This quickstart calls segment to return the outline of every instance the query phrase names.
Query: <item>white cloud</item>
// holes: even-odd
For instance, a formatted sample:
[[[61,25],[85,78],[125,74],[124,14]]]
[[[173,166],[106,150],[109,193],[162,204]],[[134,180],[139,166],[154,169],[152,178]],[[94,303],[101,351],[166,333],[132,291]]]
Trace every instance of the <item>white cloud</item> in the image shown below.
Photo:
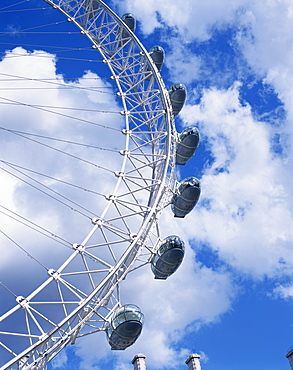
[[[283,299],[292,299],[293,297],[293,285],[280,285],[276,287],[274,291],[275,296],[280,297]]]
[[[84,370],[91,369],[99,370],[101,366],[99,366],[101,362],[106,360],[109,355],[110,351],[109,349],[109,345],[106,340],[106,335],[103,333],[99,333],[89,336],[91,337],[86,337],[76,343],[75,353],[81,359],[80,370]]]
[[[170,45],[172,47],[172,51],[165,55],[165,66],[168,68],[170,80],[176,83],[190,84],[199,78],[199,70],[201,66],[200,58],[193,53],[192,53],[187,44],[182,43],[182,40],[178,39],[173,41]]]
[[[267,73],[273,66],[282,66],[285,70],[286,68],[293,69],[290,60],[290,56],[292,48],[292,28],[293,30],[292,19],[293,9],[291,0],[273,1],[267,0],[261,3],[251,1],[246,9],[240,17],[240,28],[244,32],[239,32],[239,42],[242,46],[246,57],[252,66],[262,73]]]
[[[287,139],[286,144],[289,148],[284,147],[289,151],[287,173],[292,166],[292,161],[293,143],[292,138],[293,131],[292,127],[293,115],[293,103],[292,98],[293,94],[292,85],[293,68],[292,64],[293,26],[293,8],[291,0],[275,1],[266,1],[263,3],[255,2],[251,2],[249,10],[246,11],[240,19],[240,30],[237,39],[245,57],[255,72],[259,74],[264,81],[272,86],[280,99],[284,104],[287,114],[288,124],[281,128],[281,132]]]
[[[55,368],[61,368],[65,366],[68,360],[68,355],[67,357],[66,351],[62,351],[58,357],[57,358],[55,357],[52,361],[52,367]]]
[[[205,92],[200,104],[196,106],[186,106],[182,114],[183,120],[189,124],[199,122],[200,130],[207,143],[213,158],[213,162],[205,168],[202,178],[202,201],[208,202],[208,206],[195,209],[195,214],[199,221],[195,226],[195,235],[218,251],[221,257],[233,266],[254,276],[275,275],[281,270],[292,269],[292,259],[288,244],[293,242],[292,225],[292,211],[288,202],[289,196],[279,174],[284,171],[284,165],[281,159],[273,155],[270,146],[270,127],[264,123],[255,121],[252,116],[249,105],[242,106],[239,101],[238,87],[236,85],[227,91],[219,91],[215,89]],[[284,266],[284,259],[288,265]]]
[[[210,38],[211,30],[215,27],[221,27],[227,23],[234,22],[236,11],[247,3],[247,0],[239,0],[235,1],[225,0],[208,0],[203,2],[195,0],[186,0],[183,7],[181,3],[170,0],[158,1],[153,0],[143,4],[140,0],[125,0],[117,4],[120,13],[131,12],[136,16],[140,23],[140,27],[144,33],[149,34],[153,32],[155,28],[174,27],[183,38],[188,42],[195,39],[204,40]],[[116,4],[118,1],[112,1]]]

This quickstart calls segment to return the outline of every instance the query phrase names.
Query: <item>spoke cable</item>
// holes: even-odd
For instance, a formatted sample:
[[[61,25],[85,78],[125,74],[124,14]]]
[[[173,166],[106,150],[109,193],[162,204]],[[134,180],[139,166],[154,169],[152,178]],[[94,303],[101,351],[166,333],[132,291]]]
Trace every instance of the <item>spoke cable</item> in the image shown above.
[[[50,194],[27,181],[13,173],[7,170],[2,167],[0,167],[0,169],[21,181],[37,190],[58,202],[59,202],[63,205],[89,219],[93,218],[86,214],[74,208],[68,204]],[[89,213],[96,216],[95,213],[92,212],[75,202],[53,189],[45,185],[21,171],[14,168],[14,170],[18,172],[24,176],[42,186],[46,189],[59,196],[69,202]]]
[[[27,44],[23,43],[22,42],[21,47],[35,47],[49,49],[57,49],[59,53],[59,49],[65,49],[60,51],[62,52],[65,51],[86,51],[95,52],[96,54],[96,50],[91,46],[79,48],[76,47],[74,48],[67,46],[48,45],[41,44],[43,45],[37,44]],[[9,42],[11,43],[5,42],[0,42],[0,45],[14,45],[19,46],[19,43],[15,43]]]
[[[1,36],[14,35],[20,33],[39,33],[37,32],[28,32],[32,30],[33,30],[50,26],[54,26],[67,23],[68,21],[66,20],[62,20],[64,21],[60,21],[47,24],[43,25],[39,25],[37,26],[24,29],[16,31],[4,32],[0,33],[0,38]],[[55,33],[60,34],[58,33],[67,34],[80,34],[80,32],[73,31],[75,32],[45,32],[48,33],[53,34]]]
[[[36,134],[24,132],[23,131],[13,130],[2,127],[0,127],[0,130],[3,130],[11,133],[24,135],[37,137],[54,141],[58,142],[62,142],[83,147],[96,149],[98,150],[107,151],[115,153],[120,153],[120,150],[116,150],[97,146],[83,143],[80,143],[72,141],[61,139],[51,137],[43,135]],[[6,162],[1,160],[0,160],[2,162]],[[58,180],[56,181],[62,181],[60,180],[56,179]],[[83,190],[87,190],[89,189],[85,189]]]
[[[10,290],[4,283],[0,281],[0,285],[2,286],[16,298],[17,298],[17,295]]]
[[[7,59],[19,57],[25,57],[44,58],[51,58],[51,56],[48,56],[46,52],[43,54],[35,54],[31,53],[27,54],[13,53],[5,54]],[[77,61],[93,63],[101,63],[103,62],[99,60],[80,58],[66,57],[58,56],[58,59],[66,60]]]
[[[16,6],[20,4],[26,3],[27,2],[31,0],[22,0],[24,1],[20,1],[17,3],[12,4],[4,7],[0,9],[0,13],[1,12],[6,9],[10,8],[14,6]]]
[[[22,106],[24,106],[37,109],[43,111],[63,117],[72,119],[81,122],[89,124],[103,128],[111,130],[118,132],[121,132],[121,130],[116,128],[104,125],[91,121],[69,115],[62,113],[57,112],[44,108],[42,108],[42,106],[35,105],[17,101],[15,100],[2,97],[0,97],[0,99]],[[101,113],[113,113],[117,114],[118,112],[101,111]]]
[[[15,76],[15,78],[13,78],[1,79],[0,81],[4,82],[8,82],[20,80],[27,79],[26,77],[19,76],[9,74],[8,76]],[[82,77],[82,79],[85,80],[111,80],[111,77],[104,77],[98,76],[96,77]],[[71,81],[77,80],[81,78],[81,77],[66,77],[66,80]],[[56,78],[42,78],[42,82],[47,81],[56,81]],[[0,75],[6,75],[8,74],[2,73],[0,71]],[[36,81],[39,81],[39,79],[36,79]],[[115,86],[112,87],[115,88]]]
[[[43,7],[41,8],[34,8],[22,9],[6,10],[0,10],[1,14],[7,13],[18,12],[32,11],[41,10],[48,10],[52,8],[50,7]]]
[[[18,79],[20,80],[18,81],[31,81],[43,83],[63,87],[63,88],[83,90],[109,94],[117,96],[116,95],[116,93],[107,91],[97,90],[97,88],[102,88],[113,89],[116,87],[112,86],[100,87],[92,88],[73,85],[69,85],[65,83],[55,82],[50,81],[46,79],[39,79],[21,76],[10,74],[4,73],[0,73],[0,75],[5,76],[14,77]],[[10,88],[6,88],[6,89],[11,89],[19,90],[22,88],[12,87]],[[115,111],[112,113],[121,113],[116,111]],[[5,88],[2,88],[1,89],[1,90],[5,90]],[[0,81],[4,81],[1,78]],[[10,81],[14,81],[13,79]],[[43,89],[45,88],[41,88],[39,89]]]
[[[17,133],[12,131],[10,132],[27,140],[34,142],[50,149],[58,152],[68,156],[75,159],[91,165],[95,167],[106,171],[112,173],[114,173],[114,171],[110,170],[111,169],[99,165],[95,163],[82,158],[64,151],[60,149],[56,148],[42,142],[28,137],[19,133]]]
[[[74,187],[78,189],[104,197],[104,194],[102,193],[97,192],[93,190],[79,186],[75,184],[67,182],[63,180],[56,178],[34,170],[9,162],[2,160],[0,160],[0,162],[1,162],[12,168],[16,170],[16,168],[20,168],[23,170],[42,176],[55,181],[58,182],[66,184],[66,185]]]
[[[45,271],[49,271],[49,269],[42,263],[36,258],[31,254],[24,248],[21,246],[15,241],[10,237],[2,230],[0,228],[0,232],[9,240],[20,249],[25,253],[26,253],[26,255],[32,259],[45,269],[47,270]]]
[[[72,249],[72,245],[74,244],[57,235],[37,224],[24,217],[13,211],[7,208],[2,205],[0,205],[1,208],[12,214],[16,216],[16,217],[13,216],[0,210],[0,213],[27,227],[45,236],[50,239],[51,239],[67,248]],[[25,220],[23,221],[20,220]]]

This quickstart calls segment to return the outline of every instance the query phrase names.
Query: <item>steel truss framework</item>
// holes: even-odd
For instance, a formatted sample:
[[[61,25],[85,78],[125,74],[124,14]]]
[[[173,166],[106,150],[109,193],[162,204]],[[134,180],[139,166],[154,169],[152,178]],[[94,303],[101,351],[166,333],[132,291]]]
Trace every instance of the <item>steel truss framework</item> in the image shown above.
[[[60,11],[90,39],[94,48],[100,52],[104,63],[108,65],[112,75],[111,79],[116,82],[119,91],[117,95],[123,107],[121,113],[125,119],[125,127],[120,131],[125,139],[125,147],[119,152],[123,158],[121,167],[112,173],[117,181],[112,193],[104,196],[108,203],[99,217],[92,219],[92,229],[82,242],[72,245],[72,255],[57,269],[48,269],[48,279],[27,297],[18,297],[16,306],[1,317],[0,350],[11,358],[0,369],[45,369],[48,362],[68,344],[73,343],[78,338],[104,329],[113,312],[120,304],[119,284],[129,272],[149,262],[152,254],[159,247],[160,237],[158,219],[161,212],[170,202],[176,183],[174,172],[175,132],[168,93],[159,73],[144,47],[136,37],[113,11],[100,0],[44,0],[49,4]],[[11,322],[20,322],[17,332],[8,332]],[[122,30],[126,30],[130,36],[122,40]]]

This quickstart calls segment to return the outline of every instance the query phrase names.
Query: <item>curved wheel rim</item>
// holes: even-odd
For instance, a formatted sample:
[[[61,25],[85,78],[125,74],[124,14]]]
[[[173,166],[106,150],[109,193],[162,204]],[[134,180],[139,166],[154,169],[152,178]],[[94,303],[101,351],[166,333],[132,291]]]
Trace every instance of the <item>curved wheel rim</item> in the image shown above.
[[[93,249],[95,245],[89,245],[89,241],[99,229],[101,233],[126,234],[122,237],[129,245],[113,266],[106,266],[108,270],[105,278],[85,297],[74,287],[67,286],[80,299],[71,312],[67,312],[67,303],[59,293],[59,306],[65,313],[63,319],[56,324],[49,322],[50,330],[37,338],[30,334],[31,345],[24,349],[5,365],[3,369],[14,368],[20,364],[27,369],[36,367],[41,368],[70,342],[74,342],[77,336],[87,335],[90,331],[86,326],[101,308],[108,308],[107,314],[100,314],[101,321],[92,332],[103,330],[105,323],[119,304],[118,285],[125,277],[149,239],[149,233],[157,224],[158,215],[170,200],[170,192],[174,187],[174,143],[173,138],[175,131],[172,120],[169,97],[161,78],[154,64],[142,44],[113,11],[101,1],[94,1],[100,5],[94,15],[84,12],[84,1],[44,0],[49,4],[63,13],[80,28],[92,42],[94,47],[98,49],[112,73],[112,79],[116,81],[124,109],[122,113],[125,117],[125,146],[121,168],[116,173],[117,181],[113,193],[108,196],[108,203],[100,217],[93,220],[94,227],[81,243],[73,246],[73,254],[56,270],[48,270],[50,277],[24,300],[18,299],[18,304],[0,318],[1,322],[21,310],[30,312],[36,303],[34,298],[52,283],[58,286],[64,283],[64,271],[76,257],[85,255],[87,249]],[[132,183],[140,181],[136,188],[149,194],[146,204],[142,206],[135,195],[131,206],[135,222],[140,219],[137,230],[130,232],[127,220],[125,230],[115,227],[115,217],[108,216],[111,212],[111,207],[119,208],[115,202],[122,199],[121,188],[124,183],[124,193],[128,187],[133,190],[127,183],[128,177]],[[118,35],[123,26],[131,36],[125,46],[119,45]],[[153,251],[157,248],[159,233],[156,227],[155,237],[148,247],[148,251]],[[136,169],[132,162],[135,155],[144,157],[145,163]],[[143,140],[133,140],[133,136],[148,138]],[[123,204],[129,203],[129,196]],[[142,174],[146,170],[148,178]],[[151,75],[150,81],[145,79]]]

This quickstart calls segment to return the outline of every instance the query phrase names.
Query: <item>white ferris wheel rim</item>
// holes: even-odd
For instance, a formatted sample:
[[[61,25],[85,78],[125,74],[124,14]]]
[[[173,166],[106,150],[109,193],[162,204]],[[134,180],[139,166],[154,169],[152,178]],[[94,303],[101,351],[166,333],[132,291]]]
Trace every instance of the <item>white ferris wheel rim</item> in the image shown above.
[[[79,304],[76,308],[69,313],[48,332],[42,335],[23,351],[15,355],[13,359],[7,362],[1,369],[15,369],[18,364],[23,363],[23,369],[42,368],[70,342],[74,342],[80,331],[101,306],[105,306],[121,280],[125,278],[148,238],[150,230],[155,225],[162,210],[168,203],[168,197],[164,198],[167,192],[174,189],[174,134],[175,130],[171,113],[171,106],[168,94],[161,77],[154,64],[144,47],[138,39],[109,7],[101,1],[97,0],[91,1],[99,5],[99,14],[92,16],[84,12],[84,0],[42,0],[64,14],[71,21],[77,25],[99,51],[107,64],[118,87],[124,109],[122,113],[125,118],[125,143],[124,156],[121,168],[116,174],[117,178],[115,189],[109,198],[109,202],[100,218],[93,220],[93,227],[91,231],[80,244],[75,244],[71,255],[57,270],[49,269],[49,278],[29,295],[23,299],[19,297],[16,305],[1,317],[1,322],[19,310],[27,310],[36,295],[54,281],[58,281],[63,271],[75,257],[84,252],[86,245],[94,233],[107,221],[104,217],[112,204],[120,185],[124,180],[129,151],[129,142],[133,133],[132,123],[130,121],[135,113],[128,101],[128,93],[121,84],[122,76],[117,74],[116,59],[121,58],[119,53],[123,53],[123,48],[116,43],[117,50],[113,52],[113,44],[103,33],[102,26],[99,26],[100,32],[104,37],[104,41],[92,33],[96,23],[104,14],[114,22],[111,27],[118,29],[123,27],[130,35],[128,42],[130,52],[134,49],[139,50],[140,68],[142,72],[145,65],[149,66],[152,76],[151,84],[156,84],[157,97],[161,101],[155,106],[161,108],[160,116],[155,112],[149,113],[150,121],[161,126],[154,128],[154,137],[157,130],[161,131],[159,139],[149,141],[155,149],[158,141],[162,148],[159,154],[155,153],[159,159],[153,164],[153,177],[156,169],[156,178],[151,180],[157,184],[152,185],[149,198],[144,217],[139,229],[129,235],[130,239],[129,245],[114,266],[112,266],[107,275]],[[147,75],[142,73],[138,79],[137,86],[141,82],[143,87]],[[59,329],[78,318],[77,322],[66,330]],[[144,151],[146,147],[142,146],[139,151]],[[115,305],[111,309],[109,315],[113,312]],[[163,115],[164,122],[160,121]],[[162,134],[162,129],[167,130]],[[154,248],[158,245],[154,242]],[[147,101],[149,105],[150,96]]]

